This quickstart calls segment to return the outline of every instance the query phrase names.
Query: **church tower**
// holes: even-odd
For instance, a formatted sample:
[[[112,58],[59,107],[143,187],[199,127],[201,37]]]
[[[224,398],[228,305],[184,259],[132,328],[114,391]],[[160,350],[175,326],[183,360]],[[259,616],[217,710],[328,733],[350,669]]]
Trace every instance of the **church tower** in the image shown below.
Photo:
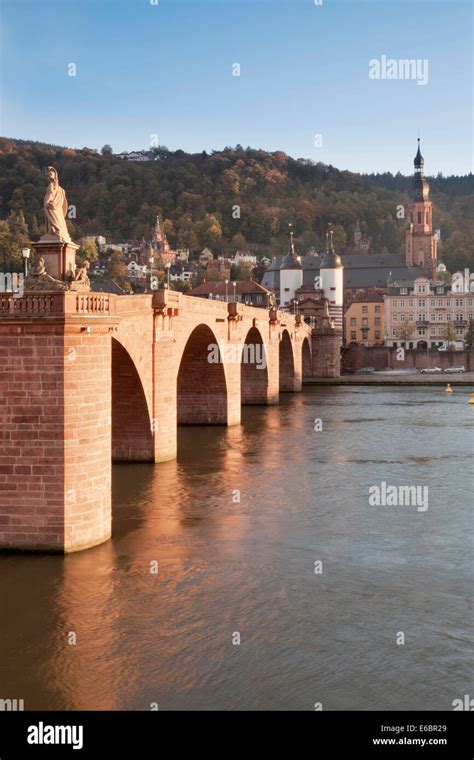
[[[408,223],[406,231],[406,266],[418,266],[429,279],[435,279],[437,263],[437,240],[432,228],[432,204],[429,197],[429,185],[424,176],[424,161],[420,149],[420,138],[418,138],[418,150],[414,162],[414,173],[410,195],[410,202],[408,206]]]

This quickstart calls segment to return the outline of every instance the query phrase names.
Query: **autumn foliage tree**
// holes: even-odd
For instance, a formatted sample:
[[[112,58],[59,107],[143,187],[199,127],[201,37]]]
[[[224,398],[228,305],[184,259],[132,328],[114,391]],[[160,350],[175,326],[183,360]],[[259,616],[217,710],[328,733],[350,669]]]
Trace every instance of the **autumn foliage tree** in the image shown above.
[[[107,144],[100,152],[87,148],[76,150],[38,143],[0,138],[0,219],[6,221],[10,213],[22,212],[31,234],[37,237],[43,232],[43,201],[46,185],[44,166],[53,165],[58,169],[61,184],[66,190],[69,203],[76,207],[74,238],[101,234],[113,242],[149,239],[158,214],[165,223],[170,245],[189,249],[194,255],[207,246],[217,255],[241,246],[242,240],[258,254],[273,255],[286,252],[288,244],[288,223],[293,223],[296,246],[301,254],[313,246],[319,252],[324,251],[326,230],[331,222],[334,232],[334,245],[339,253],[354,252],[353,235],[357,219],[372,242],[371,252],[403,253],[406,220],[396,216],[397,207],[406,205],[411,179],[400,174],[360,175],[301,158],[293,158],[280,151],[272,152],[239,146],[209,153],[188,154],[181,150],[171,151],[163,146],[149,150],[150,160],[135,163],[118,158]],[[467,267],[474,271],[474,220],[470,207],[474,193],[474,177],[470,174],[463,177],[430,177],[434,225],[441,230],[440,250],[449,271]]]

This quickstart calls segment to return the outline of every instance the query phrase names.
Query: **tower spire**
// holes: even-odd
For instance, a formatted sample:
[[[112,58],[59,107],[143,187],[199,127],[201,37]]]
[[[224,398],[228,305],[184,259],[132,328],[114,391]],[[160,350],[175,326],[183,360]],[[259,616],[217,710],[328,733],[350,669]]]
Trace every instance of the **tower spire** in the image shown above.
[[[418,148],[417,153],[414,160],[415,175],[423,176],[424,168],[424,161],[423,157],[421,153],[420,144],[420,136],[417,140],[418,144]]]
[[[334,249],[333,240],[333,231],[330,224],[329,223],[328,228],[328,229],[326,233],[326,253],[335,253]]]
[[[293,231],[292,227],[293,227],[292,223],[289,223],[288,228],[289,226],[290,247],[290,253],[292,258],[295,259],[297,258],[294,243],[294,238]]]

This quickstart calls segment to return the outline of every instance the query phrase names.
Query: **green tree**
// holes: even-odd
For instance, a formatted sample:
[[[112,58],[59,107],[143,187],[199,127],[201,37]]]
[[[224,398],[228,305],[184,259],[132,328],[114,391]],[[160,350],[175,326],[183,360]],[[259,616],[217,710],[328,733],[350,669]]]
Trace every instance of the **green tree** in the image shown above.
[[[81,246],[78,251],[78,256],[81,262],[87,260],[91,262],[99,260],[99,253],[95,242],[91,240],[85,240]]]
[[[232,279],[240,281],[241,280],[246,280],[251,278],[253,273],[253,268],[251,264],[247,262],[240,262],[237,266],[233,265],[231,266],[232,274]]]
[[[41,234],[36,215],[33,215],[31,221],[31,235],[32,239],[36,241],[37,240],[39,239]]]
[[[466,348],[470,349],[471,351],[474,346],[474,320],[470,318],[469,325],[469,326],[465,336]]]
[[[458,339],[456,329],[453,321],[449,321],[448,323],[444,325],[442,330],[441,335],[442,340],[446,341],[450,344]]]
[[[7,221],[0,221],[0,270],[4,272],[7,271],[22,271],[23,264],[21,251],[22,245],[19,237],[13,234]]]
[[[222,238],[222,228],[220,222],[214,214],[206,214],[206,217],[196,225],[199,238],[199,242],[200,246],[209,248],[214,251],[220,251],[220,249]]]
[[[347,237],[346,233],[344,229],[341,225],[335,224],[337,225],[332,225],[333,237],[333,242],[334,248],[337,253],[341,253],[346,249],[347,241]]]
[[[131,289],[131,285],[127,268],[122,258],[122,254],[117,251],[111,254],[107,261],[106,272],[106,277],[113,280],[125,290],[129,291]]]
[[[24,243],[28,242],[28,227],[25,220],[24,214],[22,209],[17,210],[12,210],[8,217],[8,222],[9,228],[13,235],[18,238],[19,241]]]
[[[238,233],[232,237],[232,244],[235,248],[235,249],[239,251],[243,251],[246,249],[247,243],[245,236],[241,233]]]
[[[413,338],[414,334],[414,326],[409,323],[405,322],[405,323],[399,326],[397,330],[397,336],[400,340],[405,341],[409,341]]]

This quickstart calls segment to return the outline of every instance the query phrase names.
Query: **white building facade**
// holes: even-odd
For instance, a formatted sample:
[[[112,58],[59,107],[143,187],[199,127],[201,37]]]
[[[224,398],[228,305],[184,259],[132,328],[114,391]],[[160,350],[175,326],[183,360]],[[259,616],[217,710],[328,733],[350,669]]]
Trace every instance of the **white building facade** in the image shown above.
[[[445,342],[448,329],[457,340],[464,338],[469,328],[470,321],[474,320],[474,277],[467,271],[453,274],[452,282],[431,281],[424,277],[417,278],[413,283],[396,283],[384,298],[386,335],[385,344],[389,346],[412,348],[438,347]],[[450,323],[454,328],[449,327]]]

